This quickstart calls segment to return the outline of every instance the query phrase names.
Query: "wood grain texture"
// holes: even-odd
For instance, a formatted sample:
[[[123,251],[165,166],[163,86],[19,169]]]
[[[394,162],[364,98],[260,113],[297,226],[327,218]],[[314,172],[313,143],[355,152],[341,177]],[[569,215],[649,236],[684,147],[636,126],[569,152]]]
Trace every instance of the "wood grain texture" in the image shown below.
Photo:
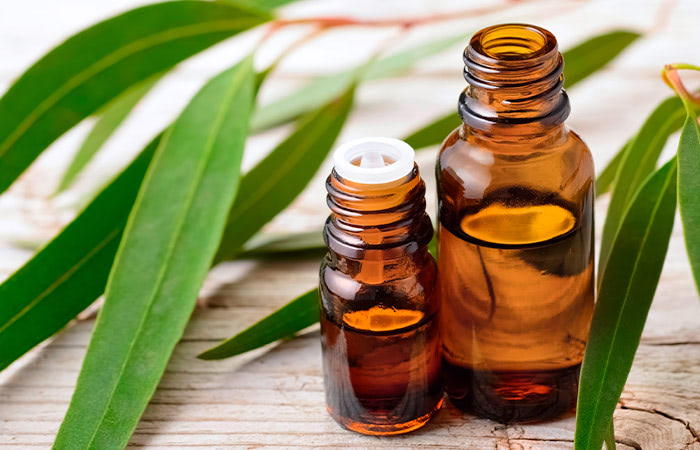
[[[329,418],[324,408],[318,332],[315,326],[297,338],[223,361],[199,361],[195,355],[237,332],[316,284],[318,261],[266,262],[240,261],[215,268],[201,292],[200,302],[157,390],[129,445],[136,447],[247,448],[396,448],[563,449],[572,447],[574,414],[544,424],[509,426],[465,415],[447,405],[427,427],[412,434],[390,438],[366,437],[343,431]],[[685,254],[680,223],[677,219],[662,277],[635,362],[614,419],[619,449],[700,449],[700,305]],[[54,199],[49,198],[88,127],[82,125],[59,141],[0,200],[0,278],[6,277],[32,255],[18,246],[19,241],[45,241],[72,218],[81,199],[127,162],[140,147],[179,111],[204,80],[247,50],[226,43],[180,67],[143,102],[69,192]],[[664,62],[700,62],[698,50],[700,5],[696,0],[680,0],[665,26],[646,37],[601,73],[570,91],[573,111],[569,122],[589,143],[599,167],[609,160],[656,104],[670,93],[657,76]],[[0,373],[0,448],[47,448],[52,442],[69,402],[94,321],[87,315]],[[452,107],[462,86],[460,48],[420,65],[416,73],[393,80],[371,82],[358,91],[359,106],[339,141],[366,135],[400,136]],[[127,7],[125,1],[102,1],[98,9],[83,0],[60,2],[28,0],[6,7],[0,17],[0,89],[4,89],[28,64],[60,39],[91,22]],[[615,27],[651,28],[658,18],[662,1],[588,1],[565,13],[542,15],[542,5],[553,6],[562,2],[545,0],[538,6],[521,6],[516,12],[482,20],[466,19],[411,34],[407,46],[427,35],[435,36],[509,20],[534,21],[552,30],[565,48],[592,34]],[[262,93],[269,100],[300,84],[309,75],[338,69],[339,64],[361,60],[386,33],[373,30],[344,30],[303,48],[282,65]],[[482,2],[451,0],[434,1],[312,0],[287,8],[288,15],[305,15],[331,12],[359,15],[412,15],[440,9],[446,11]],[[320,228],[326,215],[323,180],[329,167],[328,161],[303,195],[268,227],[269,231]],[[289,131],[284,128],[251,139],[243,166],[251,167]],[[433,193],[432,165],[433,151],[418,157],[429,191]],[[283,38],[261,54],[261,66],[283,48]],[[604,197],[597,205],[597,224],[600,229],[607,201]],[[429,208],[434,208],[435,198],[428,196]],[[336,54],[339,45],[345,50],[341,58]]]

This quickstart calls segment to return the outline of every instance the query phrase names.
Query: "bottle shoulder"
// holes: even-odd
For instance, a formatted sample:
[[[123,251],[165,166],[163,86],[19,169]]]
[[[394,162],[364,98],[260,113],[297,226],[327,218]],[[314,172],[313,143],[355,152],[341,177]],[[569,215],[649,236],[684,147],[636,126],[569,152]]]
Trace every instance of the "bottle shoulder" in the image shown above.
[[[437,307],[434,297],[436,292],[437,268],[436,260],[426,251],[425,256],[418,261],[412,262],[397,260],[381,262],[358,261],[350,264],[345,261],[339,261],[329,255],[324,258],[320,270],[320,283],[321,303],[324,310],[330,311],[364,309],[369,304],[379,304],[389,307],[427,311]]]

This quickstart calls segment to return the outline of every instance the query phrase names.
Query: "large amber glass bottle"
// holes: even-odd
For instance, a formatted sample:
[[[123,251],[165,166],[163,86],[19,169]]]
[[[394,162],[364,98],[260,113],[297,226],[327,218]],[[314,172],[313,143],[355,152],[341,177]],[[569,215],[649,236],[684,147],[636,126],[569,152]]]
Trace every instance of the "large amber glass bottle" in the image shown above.
[[[532,25],[509,24],[489,27],[474,35],[464,54],[467,88],[459,98],[459,112],[464,123],[448,136],[439,153],[437,170],[439,207],[439,282],[442,301],[443,371],[448,394],[456,407],[503,422],[544,420],[575,406],[578,378],[594,302],[594,265],[593,228],[594,170],[591,155],[583,141],[563,124],[570,110],[568,97],[563,89],[563,61],[552,33]]]
[[[438,320],[437,265],[426,248],[433,235],[432,224],[425,211],[425,184],[421,179],[409,145],[395,139],[369,138],[351,142],[339,148],[334,157],[335,168],[326,183],[328,193],[327,202],[331,211],[323,234],[329,249],[320,271],[321,329],[325,391],[327,408],[332,417],[345,428],[366,434],[385,435],[409,432],[423,426],[441,406],[443,397],[440,375],[441,351]]]

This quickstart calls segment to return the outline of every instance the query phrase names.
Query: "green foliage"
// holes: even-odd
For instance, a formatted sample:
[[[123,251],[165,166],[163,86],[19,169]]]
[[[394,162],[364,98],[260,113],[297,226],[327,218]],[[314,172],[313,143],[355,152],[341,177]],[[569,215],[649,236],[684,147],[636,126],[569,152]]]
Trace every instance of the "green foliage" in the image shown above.
[[[611,161],[604,168],[596,179],[595,184],[595,190],[596,198],[610,191],[614,183],[618,171],[625,154],[629,147],[631,141],[628,141],[615,155]]]
[[[238,189],[239,170],[253,102],[254,78],[251,57],[213,78],[195,96],[163,138],[148,169],[127,224],[107,285],[105,303],[99,315],[70,406],[55,442],[55,448],[120,448],[125,446],[158,383],[173,349],[183,332],[209,268],[225,224],[226,216]]]
[[[414,65],[418,60],[439,53],[465,38],[464,34],[447,38],[443,38],[376,60],[372,60],[367,63],[355,68],[330,75],[316,78],[291,94],[259,108],[253,117],[252,126],[253,130],[260,131],[291,120],[306,112],[314,110],[339,96],[358,80],[368,80],[392,76]]]
[[[304,118],[294,132],[273,150],[270,154],[245,176],[240,192],[229,214],[223,238],[215,258],[215,262],[231,259],[239,253],[244,243],[256,233],[270,220],[293,201],[308,183],[326,157],[342,128],[352,106],[354,87],[351,87],[345,94]]]
[[[611,244],[609,261],[600,277],[600,287],[581,372],[577,410],[575,445],[576,450],[601,450],[614,410],[625,383],[633,361],[664,262],[673,225],[676,203],[676,159],[674,158],[646,180],[634,196],[621,221],[621,225]]]
[[[689,102],[685,103],[687,116],[682,130],[678,148],[678,195],[679,207],[682,221],[687,252],[698,292],[700,292],[700,127],[696,110]]]
[[[226,358],[250,351],[291,335],[319,321],[318,294],[318,289],[313,289],[290,302],[270,315],[229,339],[199,355],[198,358],[209,360]]]
[[[565,67],[564,71],[565,83],[566,88],[570,88],[602,68],[614,59],[624,50],[642,35],[634,32],[623,30],[617,30],[596,36],[564,52]]]
[[[590,75],[601,69],[611,61],[624,49],[641,35],[628,31],[620,30],[599,35],[584,42],[562,53],[565,62],[564,71],[565,88],[569,89]],[[417,150],[441,143],[450,132],[460,125],[461,121],[455,110],[435,120],[403,139]]]
[[[48,145],[83,119],[94,113],[128,88],[170,68],[179,62],[216,43],[270,19],[268,14],[242,8],[231,3],[184,0],[150,5],[135,9],[95,25],[73,36],[47,54],[26,71],[8,90],[0,100],[0,192],[4,191]]]
[[[127,217],[136,197],[141,181],[159,141],[158,136],[141,152],[140,156],[91,202],[81,214],[44,248],[0,286],[0,349],[0,370],[40,342],[58,331],[103,293],[108,274],[126,223]]]
[[[235,257],[293,256],[302,252],[316,255],[323,245],[318,231],[245,242],[297,197],[320,167],[350,114],[356,82],[397,75],[420,59],[439,52],[464,39],[462,35],[441,39],[315,80],[295,92],[252,113],[254,93],[274,66],[254,76],[251,57],[212,79],[195,96],[172,126],[149,144],[129,167],[102,191],[72,223],[0,287],[0,370],[67,323],[107,288],[105,305],[99,315],[71,404],[56,440],[55,448],[101,448],[124,447],[152,395],[188,319],[210,264]],[[59,190],[66,188],[159,77],[181,61],[233,35],[271,19],[266,10],[294,0],[234,0],[214,2],[183,0],[141,7],[102,22],[71,37],[29,68],[0,100],[0,192],[4,191],[46,147],[83,119],[96,113],[100,116],[63,178]],[[604,328],[611,320],[628,327],[611,337],[595,336],[584,368],[585,402],[598,397],[593,413],[580,419],[594,434],[577,433],[578,442],[597,442],[615,396],[600,389],[600,382],[622,388],[643,322],[663,259],[673,217],[670,201],[675,167],[670,163],[645,182],[621,220],[620,233],[614,235],[608,271],[602,276],[601,293],[607,299],[598,305],[594,327]],[[223,358],[257,348],[298,331],[318,321],[318,294],[315,288],[251,327],[200,356],[205,359]],[[639,35],[618,30],[591,39],[565,53],[567,88],[604,66]],[[699,206],[692,196],[698,163],[697,125],[687,124],[679,155],[680,178],[688,178],[679,193],[691,260],[697,268]],[[296,130],[244,177],[238,173],[249,122],[259,130],[300,117]],[[453,113],[406,138],[417,149],[439,143],[460,121]],[[634,140],[627,151],[621,151],[599,178],[600,189],[626,182],[625,162],[632,157]],[[627,297],[621,298],[612,280],[629,280]],[[596,364],[619,369],[594,380]],[[624,258],[637,258],[633,271],[622,265]],[[622,350],[621,360],[605,358]],[[639,305],[626,301],[642,296]]]
[[[151,89],[159,80],[161,76],[157,75],[128,89],[110,102],[100,114],[98,119],[87,136],[64,174],[56,192],[59,193],[69,187],[80,172],[119,126],[137,104]]]
[[[685,114],[681,100],[675,96],[663,101],[649,116],[636,136],[633,138],[623,156],[617,173],[603,230],[599,260],[599,274],[604,273],[609,253],[612,249],[611,244],[622,222],[623,217],[634,195],[646,177],[654,171],[660,154],[670,135],[681,127]]]
[[[317,229],[312,231],[271,235],[259,235],[254,237],[246,243],[238,258],[257,258],[280,257],[319,256],[326,251],[321,229]]]

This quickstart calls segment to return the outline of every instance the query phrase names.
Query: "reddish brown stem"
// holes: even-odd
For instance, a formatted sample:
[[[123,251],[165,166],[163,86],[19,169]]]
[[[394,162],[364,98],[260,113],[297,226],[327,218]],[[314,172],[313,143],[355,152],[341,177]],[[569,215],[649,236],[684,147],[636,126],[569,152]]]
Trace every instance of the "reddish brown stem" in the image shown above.
[[[694,104],[700,108],[700,94],[688,91],[678,73],[678,70],[686,69],[695,70],[700,70],[700,67],[697,67],[686,64],[667,64],[662,72],[662,78],[666,83],[670,87],[679,95],[683,101],[687,101]]]
[[[468,17],[473,17],[493,13],[499,11],[504,5],[496,5],[491,6],[451,12],[408,18],[374,19],[360,19],[343,16],[325,16],[291,19],[278,19],[272,22],[271,26],[275,29],[291,25],[315,25],[324,28],[351,26],[383,27],[396,26],[407,28],[431,23],[458,19]],[[542,0],[509,0],[509,3],[537,2]]]

